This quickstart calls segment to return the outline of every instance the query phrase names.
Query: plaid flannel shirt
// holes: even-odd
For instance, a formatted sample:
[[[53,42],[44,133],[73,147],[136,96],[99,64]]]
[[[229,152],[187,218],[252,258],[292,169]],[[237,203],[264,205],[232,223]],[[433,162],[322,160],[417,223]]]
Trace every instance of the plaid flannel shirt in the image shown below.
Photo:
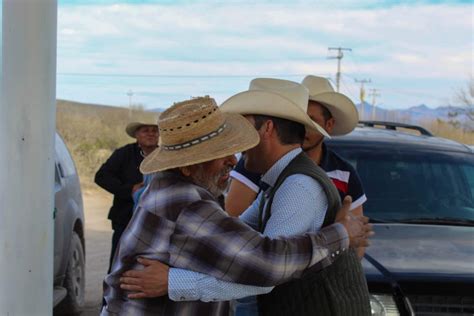
[[[305,269],[322,260],[330,260],[330,254],[348,247],[348,238],[346,230],[338,224],[325,228],[318,233],[279,239],[272,239],[262,235],[236,218],[228,216],[209,192],[171,171],[157,174],[143,194],[131,221],[123,234],[115,256],[111,272],[104,280],[104,296],[106,303],[101,315],[227,315],[227,302],[175,302],[166,297],[147,299],[127,299],[128,292],[120,289],[120,277],[126,270],[143,268],[136,261],[137,257],[142,257],[159,260],[171,266],[200,272],[227,281],[251,285],[266,286],[279,284],[302,275]]]

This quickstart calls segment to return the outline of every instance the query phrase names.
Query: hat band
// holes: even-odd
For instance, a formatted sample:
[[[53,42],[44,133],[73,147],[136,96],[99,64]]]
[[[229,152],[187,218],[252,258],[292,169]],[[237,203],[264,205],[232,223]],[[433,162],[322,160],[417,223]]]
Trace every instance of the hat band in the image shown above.
[[[200,137],[184,143],[169,146],[163,145],[162,146],[163,149],[171,151],[183,149],[191,147],[209,140],[217,136],[223,132],[227,125],[225,123],[222,125],[216,130],[210,133]]]

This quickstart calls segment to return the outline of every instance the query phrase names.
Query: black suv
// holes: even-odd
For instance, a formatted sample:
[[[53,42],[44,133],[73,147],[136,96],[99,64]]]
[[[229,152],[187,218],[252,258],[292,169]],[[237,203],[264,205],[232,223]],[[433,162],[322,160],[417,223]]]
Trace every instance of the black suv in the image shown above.
[[[474,148],[452,141],[435,137],[419,126],[385,122],[361,122],[354,132],[342,137],[336,137],[327,142],[329,147],[353,164],[360,176],[368,199],[364,206],[364,212],[374,224],[375,235],[371,246],[367,249],[363,264],[371,295],[372,315],[474,315]]]

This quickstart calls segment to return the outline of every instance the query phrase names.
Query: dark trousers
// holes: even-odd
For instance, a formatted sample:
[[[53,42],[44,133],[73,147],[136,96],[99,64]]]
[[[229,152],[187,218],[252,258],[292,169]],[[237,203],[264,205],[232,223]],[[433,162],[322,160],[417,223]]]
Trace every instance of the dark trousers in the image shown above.
[[[113,223],[113,230],[114,230],[112,238],[112,244],[109,262],[108,275],[111,271],[112,263],[114,258],[115,252],[116,250],[121,237],[126,227],[127,226],[123,226],[115,225]]]

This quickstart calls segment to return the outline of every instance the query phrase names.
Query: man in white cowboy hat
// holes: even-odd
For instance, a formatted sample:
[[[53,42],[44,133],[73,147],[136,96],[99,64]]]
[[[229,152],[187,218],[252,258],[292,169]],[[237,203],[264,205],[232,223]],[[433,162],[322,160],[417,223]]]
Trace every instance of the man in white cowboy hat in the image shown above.
[[[352,101],[344,95],[336,92],[326,78],[309,75],[305,77],[302,83],[309,91],[309,99],[307,112],[310,118],[324,129],[329,135],[334,136],[348,134],[356,127],[358,116],[356,108]],[[351,165],[324,145],[324,135],[313,130],[307,129],[302,148],[309,157],[324,170],[336,187],[341,199],[348,195],[354,199],[351,205],[352,215],[362,215],[362,204],[367,200],[357,173]],[[226,208],[229,213],[235,216],[240,214],[248,201],[254,200],[259,189],[260,174],[247,170],[244,165],[244,161],[241,160],[231,174],[233,181],[226,202]],[[278,295],[262,301],[272,303],[276,300],[280,302],[284,302]],[[368,307],[367,297],[359,297],[361,303],[366,302],[365,306]],[[359,257],[363,257],[363,248],[357,249]],[[342,308],[339,314],[346,314]],[[333,309],[331,314],[337,314]],[[324,313],[319,309],[317,313]],[[360,271],[354,273],[361,275]],[[364,314],[363,310],[358,314]],[[362,292],[366,293],[365,288]],[[272,293],[280,293],[276,291]]]
[[[343,94],[335,92],[328,79],[311,75],[307,75],[302,83],[309,91],[309,100],[307,113],[312,120],[322,127],[330,136],[336,136],[348,134],[356,127],[358,120],[357,110],[353,102]],[[304,142],[302,147],[308,156],[325,171],[336,187],[342,200],[347,195],[351,196],[353,200],[351,207],[352,214],[363,215],[363,205],[367,199],[361,182],[356,170],[346,161],[334,152],[327,148],[324,142],[324,135],[307,128]],[[226,199],[226,211],[233,216],[238,216],[254,201],[260,189],[259,184],[261,174],[249,171],[245,167],[242,158],[231,173],[232,183]],[[362,258],[364,252],[362,248],[358,250],[358,255]]]
[[[251,170],[264,174],[262,180],[266,187],[252,205],[239,218],[268,237],[287,236],[320,230],[326,218],[326,211],[330,212],[329,216],[334,220],[334,214],[337,209],[336,199],[340,203],[336,189],[322,171],[315,175],[313,171],[319,169],[311,160],[303,155],[301,147],[305,136],[305,129],[317,131],[328,136],[324,129],[316,123],[307,115],[308,99],[308,90],[300,84],[290,81],[274,79],[255,79],[251,82],[249,90],[238,94],[225,101],[221,107],[224,111],[244,114],[259,132],[261,142],[257,146],[245,152],[245,166]],[[152,296],[153,290],[158,290],[162,294],[167,292],[162,290],[163,284],[169,292],[169,297],[175,300],[223,300],[248,296],[253,293],[267,293],[271,288],[242,289],[233,284],[192,272],[171,268],[168,275],[161,274],[164,282],[157,278],[155,283],[144,284],[142,281],[151,275],[144,274],[133,280],[139,283],[142,292],[148,292]],[[359,263],[356,259],[355,286],[360,285],[360,292],[367,294],[365,279]],[[280,310],[271,310],[267,314],[305,315],[301,311],[289,309],[285,306]],[[287,168],[294,165],[295,160],[302,165],[311,176],[298,171],[289,174]],[[251,308],[243,313],[242,309],[236,311],[241,315],[256,314],[256,305],[245,301],[245,306]],[[366,312],[368,306],[351,306],[351,300],[347,300],[343,307]],[[329,262],[322,261],[313,268],[318,271],[328,266]],[[312,308],[306,310],[306,314],[314,314]],[[309,302],[300,302],[304,307]],[[331,197],[329,206],[327,196]],[[325,182],[324,186],[320,185],[320,181]],[[280,178],[283,173],[287,178]],[[312,177],[317,176],[318,180]]]
[[[228,281],[242,283],[234,285],[241,291],[249,293],[244,284],[266,286],[277,284],[299,276],[307,269],[323,261],[328,264],[344,253],[346,248],[366,243],[371,230],[366,218],[351,218],[346,211],[339,213],[339,223],[328,226],[319,232],[297,237],[273,239],[263,236],[236,218],[229,217],[219,205],[216,198],[226,189],[229,179],[229,172],[236,162],[235,153],[248,150],[259,143],[259,134],[245,118],[238,114],[221,112],[212,98],[204,97],[178,103],[161,114],[158,122],[161,138],[160,147],[145,158],[140,167],[143,174],[156,173],[143,194],[130,223],[120,241],[110,274],[104,280],[105,305],[101,315],[227,315],[226,302],[213,303],[172,301],[167,297],[142,299],[151,295],[141,292],[141,285],[133,281],[140,271],[120,277],[129,269],[140,269],[142,263],[148,268],[156,259],[172,266],[197,271]],[[126,285],[120,286],[120,281],[125,281]]]
[[[328,79],[315,76],[309,75],[304,78],[302,84],[308,88],[310,94],[308,108],[308,113],[311,118],[325,129],[329,135],[334,136],[344,135],[353,131],[358,122],[358,115],[357,110],[353,102],[346,96],[340,93],[335,92]],[[362,206],[367,200],[359,177],[356,170],[346,161],[334,152],[328,149],[324,143],[324,138],[320,135],[309,131],[306,135],[303,147],[308,156],[320,166],[332,180],[338,190],[341,197],[349,195],[353,198],[351,209],[352,213],[359,215],[363,213]]]
[[[133,201],[133,195],[143,184],[143,177],[138,168],[144,157],[154,150],[157,146],[158,142],[158,129],[155,118],[150,117],[148,122],[132,122],[127,125],[125,130],[128,135],[136,140],[136,141],[115,150],[105,163],[100,167],[95,176],[95,183],[107,191],[114,195],[113,203],[108,215],[112,223],[113,234],[109,266],[109,270],[118,242],[123,231],[127,225],[132,215],[134,202]]]
[[[348,134],[354,129],[358,121],[358,116],[356,108],[352,101],[344,95],[336,92],[326,78],[309,75],[305,77],[302,83],[309,91],[309,99],[307,112],[310,118],[324,129],[329,135],[334,136]],[[353,167],[347,162],[335,153],[327,148],[324,143],[324,135],[311,129],[307,129],[302,148],[309,157],[324,170],[336,187],[341,199],[348,195],[354,199],[351,205],[352,214],[362,215],[362,205],[366,199],[359,176]],[[231,173],[232,183],[226,201],[226,209],[228,213],[234,216],[240,215],[256,197],[260,189],[261,174],[250,171],[244,167],[245,162],[242,158]],[[237,315],[250,315],[249,309],[253,307],[254,315],[257,308],[242,304],[237,306]],[[364,248],[357,249],[359,257],[363,256]],[[240,312],[245,308],[246,312]]]

